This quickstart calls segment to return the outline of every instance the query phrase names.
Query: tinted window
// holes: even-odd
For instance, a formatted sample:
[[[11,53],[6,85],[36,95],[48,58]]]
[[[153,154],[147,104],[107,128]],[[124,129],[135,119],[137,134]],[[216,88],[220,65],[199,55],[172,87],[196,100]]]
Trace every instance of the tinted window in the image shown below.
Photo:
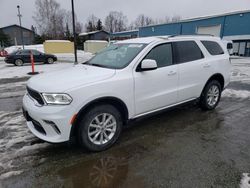
[[[158,67],[163,67],[167,66],[172,65],[173,61],[172,60],[172,47],[170,43],[166,44],[164,44],[157,46],[151,50],[148,54],[144,59],[152,59],[156,61]]]
[[[197,42],[191,41],[182,41],[180,42],[174,42],[174,49],[175,59],[176,63],[181,63],[198,60],[203,58],[204,57],[200,49],[196,43]]]
[[[16,54],[21,55],[30,55],[30,50],[23,50],[21,51],[20,51]]]
[[[224,54],[224,52],[220,45],[216,42],[212,41],[201,41],[202,43],[211,55],[219,55]]]
[[[36,50],[31,50],[33,55],[40,55],[42,53]]]

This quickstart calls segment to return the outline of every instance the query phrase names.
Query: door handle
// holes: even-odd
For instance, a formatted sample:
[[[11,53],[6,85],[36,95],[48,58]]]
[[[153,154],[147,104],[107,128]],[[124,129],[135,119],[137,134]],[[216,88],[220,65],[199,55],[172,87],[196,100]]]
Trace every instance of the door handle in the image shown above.
[[[178,72],[174,71],[170,71],[168,74],[168,76],[172,76],[176,74]]]
[[[203,67],[205,68],[209,68],[210,66],[209,62],[208,64],[207,62],[206,65],[205,63]]]

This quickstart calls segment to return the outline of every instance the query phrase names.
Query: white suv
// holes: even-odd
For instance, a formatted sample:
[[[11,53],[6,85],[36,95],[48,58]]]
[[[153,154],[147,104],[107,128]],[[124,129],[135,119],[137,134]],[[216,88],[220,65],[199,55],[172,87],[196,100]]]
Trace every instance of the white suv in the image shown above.
[[[201,108],[205,110],[211,110],[215,108],[219,102],[222,90],[228,85],[230,78],[230,70],[231,66],[227,49],[219,38],[208,36],[167,36],[165,37],[156,37],[140,38],[122,41],[113,44],[99,53],[86,63],[75,65],[68,69],[36,76],[29,80],[27,86],[27,93],[23,99],[23,109],[27,122],[28,126],[32,133],[41,139],[49,142],[56,143],[68,141],[71,137],[76,137],[81,145],[92,151],[100,151],[106,149],[116,142],[124,125],[130,120],[158,111],[184,103],[198,99]]]

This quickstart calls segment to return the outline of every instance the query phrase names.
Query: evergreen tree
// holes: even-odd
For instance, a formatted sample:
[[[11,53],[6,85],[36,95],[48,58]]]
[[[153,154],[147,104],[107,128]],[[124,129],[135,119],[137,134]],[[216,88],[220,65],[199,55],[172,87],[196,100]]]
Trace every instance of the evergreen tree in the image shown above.
[[[66,39],[70,40],[71,36],[71,34],[69,28],[68,23],[66,23],[66,30],[65,35]]]
[[[10,46],[10,39],[8,35],[6,35],[0,28],[0,46],[5,47],[6,46]]]
[[[95,25],[92,25],[94,24],[90,21],[89,21],[86,28],[87,30],[87,32],[95,31],[96,29]]]
[[[103,30],[103,28],[102,21],[99,19],[98,18],[96,29],[99,30]]]

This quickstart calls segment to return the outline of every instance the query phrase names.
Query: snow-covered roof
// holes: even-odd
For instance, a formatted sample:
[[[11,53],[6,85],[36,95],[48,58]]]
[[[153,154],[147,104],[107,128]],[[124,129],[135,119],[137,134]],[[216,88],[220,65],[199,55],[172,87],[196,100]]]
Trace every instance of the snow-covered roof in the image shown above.
[[[99,32],[103,32],[108,33],[108,32],[101,30],[96,30],[98,31],[86,32],[80,33],[79,36],[85,36],[94,34]]]
[[[47,40],[44,42],[64,42],[62,43],[68,42],[72,42],[68,40]]]

